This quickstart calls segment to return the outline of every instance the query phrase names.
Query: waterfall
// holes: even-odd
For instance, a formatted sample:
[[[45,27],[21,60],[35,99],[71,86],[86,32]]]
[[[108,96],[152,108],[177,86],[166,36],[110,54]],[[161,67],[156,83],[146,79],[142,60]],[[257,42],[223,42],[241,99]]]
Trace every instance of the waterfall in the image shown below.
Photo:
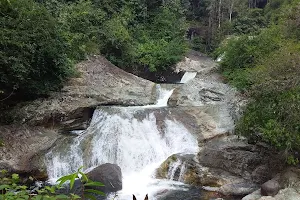
[[[174,89],[169,90],[161,88],[161,87],[159,84],[158,87],[157,86],[159,93],[158,91],[159,95],[158,93],[158,99],[155,105],[155,106],[162,107],[167,106],[169,98],[170,98],[174,90]]]
[[[175,89],[170,89],[170,90],[163,88],[162,87],[160,84],[157,84],[156,88],[157,90],[157,100],[155,104],[153,105],[148,105],[139,107],[135,107],[138,108],[142,109],[149,108],[154,108],[167,107],[168,105],[168,101],[172,94],[174,90]]]
[[[119,194],[119,199],[130,199],[132,194],[136,194],[139,199],[147,193],[150,196],[158,190],[162,188],[171,188],[180,183],[174,183],[170,184],[165,181],[160,181],[153,178],[152,175],[162,162],[167,159],[170,155],[178,153],[196,153],[198,149],[197,139],[179,122],[166,116],[162,120],[155,115],[163,111],[158,107],[167,106],[167,102],[173,90],[167,90],[159,87],[160,94],[156,104],[151,106],[127,107],[100,107],[95,111],[89,128],[78,136],[62,141],[62,145],[58,145],[49,152],[46,156],[46,161],[49,176],[53,181],[62,176],[76,171],[80,166],[84,166],[87,171],[95,167],[105,163],[112,163],[120,166],[123,174],[123,189]]]
[[[169,167],[167,178],[171,180],[179,181],[183,181],[183,176],[186,170],[186,162],[182,162],[181,160],[177,159],[176,161],[171,163]]]
[[[181,83],[186,83],[191,80],[195,78],[197,74],[197,72],[185,72],[185,73],[182,78],[180,82]]]

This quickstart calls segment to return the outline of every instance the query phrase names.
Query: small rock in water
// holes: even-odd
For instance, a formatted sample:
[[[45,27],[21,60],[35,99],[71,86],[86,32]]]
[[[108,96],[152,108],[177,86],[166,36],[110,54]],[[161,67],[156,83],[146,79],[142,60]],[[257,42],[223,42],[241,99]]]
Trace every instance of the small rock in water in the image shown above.
[[[280,188],[280,187],[279,183],[275,180],[270,180],[268,181],[261,186],[261,194],[264,196],[274,196],[279,192]]]
[[[88,177],[93,181],[98,181],[104,184],[105,186],[100,188],[102,191],[107,193],[110,192],[114,192],[118,191],[122,189],[122,174],[121,169],[118,165],[114,164],[107,163],[97,167],[88,173],[87,174]]]

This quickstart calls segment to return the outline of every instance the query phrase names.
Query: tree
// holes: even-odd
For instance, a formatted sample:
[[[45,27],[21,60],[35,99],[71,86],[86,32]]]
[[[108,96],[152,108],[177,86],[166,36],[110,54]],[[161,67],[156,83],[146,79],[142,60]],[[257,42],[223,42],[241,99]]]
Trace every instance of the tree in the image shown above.
[[[0,90],[4,91],[4,96],[13,91],[18,95],[25,97],[32,97],[40,95],[45,95],[52,91],[60,88],[65,79],[71,75],[73,71],[69,60],[66,54],[67,43],[61,36],[59,31],[60,29],[55,19],[49,14],[45,8],[36,3],[31,0],[11,0],[0,8],[0,22],[1,26],[0,37],[0,83],[1,87]]]

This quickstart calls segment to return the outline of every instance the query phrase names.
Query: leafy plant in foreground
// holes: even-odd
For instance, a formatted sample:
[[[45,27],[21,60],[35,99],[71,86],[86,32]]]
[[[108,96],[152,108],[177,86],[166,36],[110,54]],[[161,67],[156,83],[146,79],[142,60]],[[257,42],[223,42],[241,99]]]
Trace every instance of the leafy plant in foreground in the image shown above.
[[[82,194],[81,194],[83,199],[89,199],[93,200],[96,199],[95,195],[97,195],[106,196],[104,195],[106,194],[101,191],[96,189],[92,189],[95,187],[99,187],[104,186],[104,184],[100,182],[96,182],[89,179],[88,179],[87,175],[82,172],[81,169],[84,167],[80,167],[77,172],[64,176],[57,180],[58,183],[59,181],[58,187],[62,186],[65,183],[69,181],[71,191],[73,189],[75,182],[76,179],[80,179],[80,180],[82,184]]]
[[[82,167],[76,172],[62,177],[58,180],[59,184],[52,186],[46,186],[41,189],[39,189],[34,192],[27,186],[20,183],[20,178],[18,174],[12,174],[11,176],[7,176],[7,172],[4,170],[2,170],[2,175],[0,179],[0,200],[16,200],[14,199],[23,200],[48,200],[65,199],[69,199],[73,200],[78,199],[88,199],[95,200],[97,195],[105,196],[105,194],[99,190],[93,188],[104,186],[104,183],[96,182],[89,180],[87,176],[81,171]],[[81,196],[72,193],[67,195],[65,194],[56,194],[57,189],[61,189],[63,184],[69,182],[71,190],[74,186],[76,178],[80,180],[82,187],[82,192]],[[33,181],[32,177],[28,178]]]

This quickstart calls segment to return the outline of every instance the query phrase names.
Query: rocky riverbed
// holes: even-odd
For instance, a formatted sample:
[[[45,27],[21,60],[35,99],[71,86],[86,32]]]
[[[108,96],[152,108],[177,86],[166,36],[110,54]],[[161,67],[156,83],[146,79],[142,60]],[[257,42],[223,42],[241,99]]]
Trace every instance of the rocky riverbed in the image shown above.
[[[234,135],[234,126],[241,113],[241,108],[246,102],[235,89],[223,83],[221,78],[217,71],[217,64],[208,57],[197,52],[190,52],[185,59],[176,66],[176,72],[189,72],[191,79],[182,84],[163,85],[164,89],[174,88],[173,92],[168,102],[168,107],[158,108],[150,106],[142,110],[133,106],[138,106],[154,104],[156,100],[157,88],[156,84],[125,72],[113,65],[101,56],[95,56],[77,65],[79,73],[77,77],[70,80],[60,92],[54,93],[47,99],[40,99],[18,105],[12,110],[2,115],[10,119],[11,124],[0,126],[0,136],[5,144],[0,149],[0,168],[26,175],[33,175],[39,180],[47,180],[49,173],[45,160],[45,153],[59,151],[63,148],[69,148],[66,146],[79,136],[70,133],[75,130],[83,131],[87,129],[87,136],[83,145],[85,155],[92,155],[92,148],[84,148],[86,145],[90,147],[95,139],[92,133],[101,128],[95,125],[89,126],[95,110],[106,114],[104,119],[117,115],[119,120],[129,120],[134,131],[138,126],[145,127],[145,121],[150,121],[161,137],[177,131],[183,131],[195,136],[198,144],[198,151],[194,154],[176,153],[168,157],[154,173],[157,179],[169,179],[189,185],[191,193],[180,192],[183,199],[215,199],[219,198],[230,199],[256,200],[273,199],[300,199],[299,191],[300,179],[299,170],[295,168],[286,169],[285,162],[282,155],[264,144],[248,144],[246,139]],[[171,199],[174,195],[181,199],[174,190],[163,190],[156,194],[155,199]],[[203,189],[214,195],[204,197]],[[174,130],[172,123],[181,128]],[[121,130],[115,129],[113,134],[117,134]],[[86,160],[86,165],[92,164],[90,160]],[[271,195],[275,197],[265,197],[261,195]],[[183,136],[184,141],[190,137]]]

